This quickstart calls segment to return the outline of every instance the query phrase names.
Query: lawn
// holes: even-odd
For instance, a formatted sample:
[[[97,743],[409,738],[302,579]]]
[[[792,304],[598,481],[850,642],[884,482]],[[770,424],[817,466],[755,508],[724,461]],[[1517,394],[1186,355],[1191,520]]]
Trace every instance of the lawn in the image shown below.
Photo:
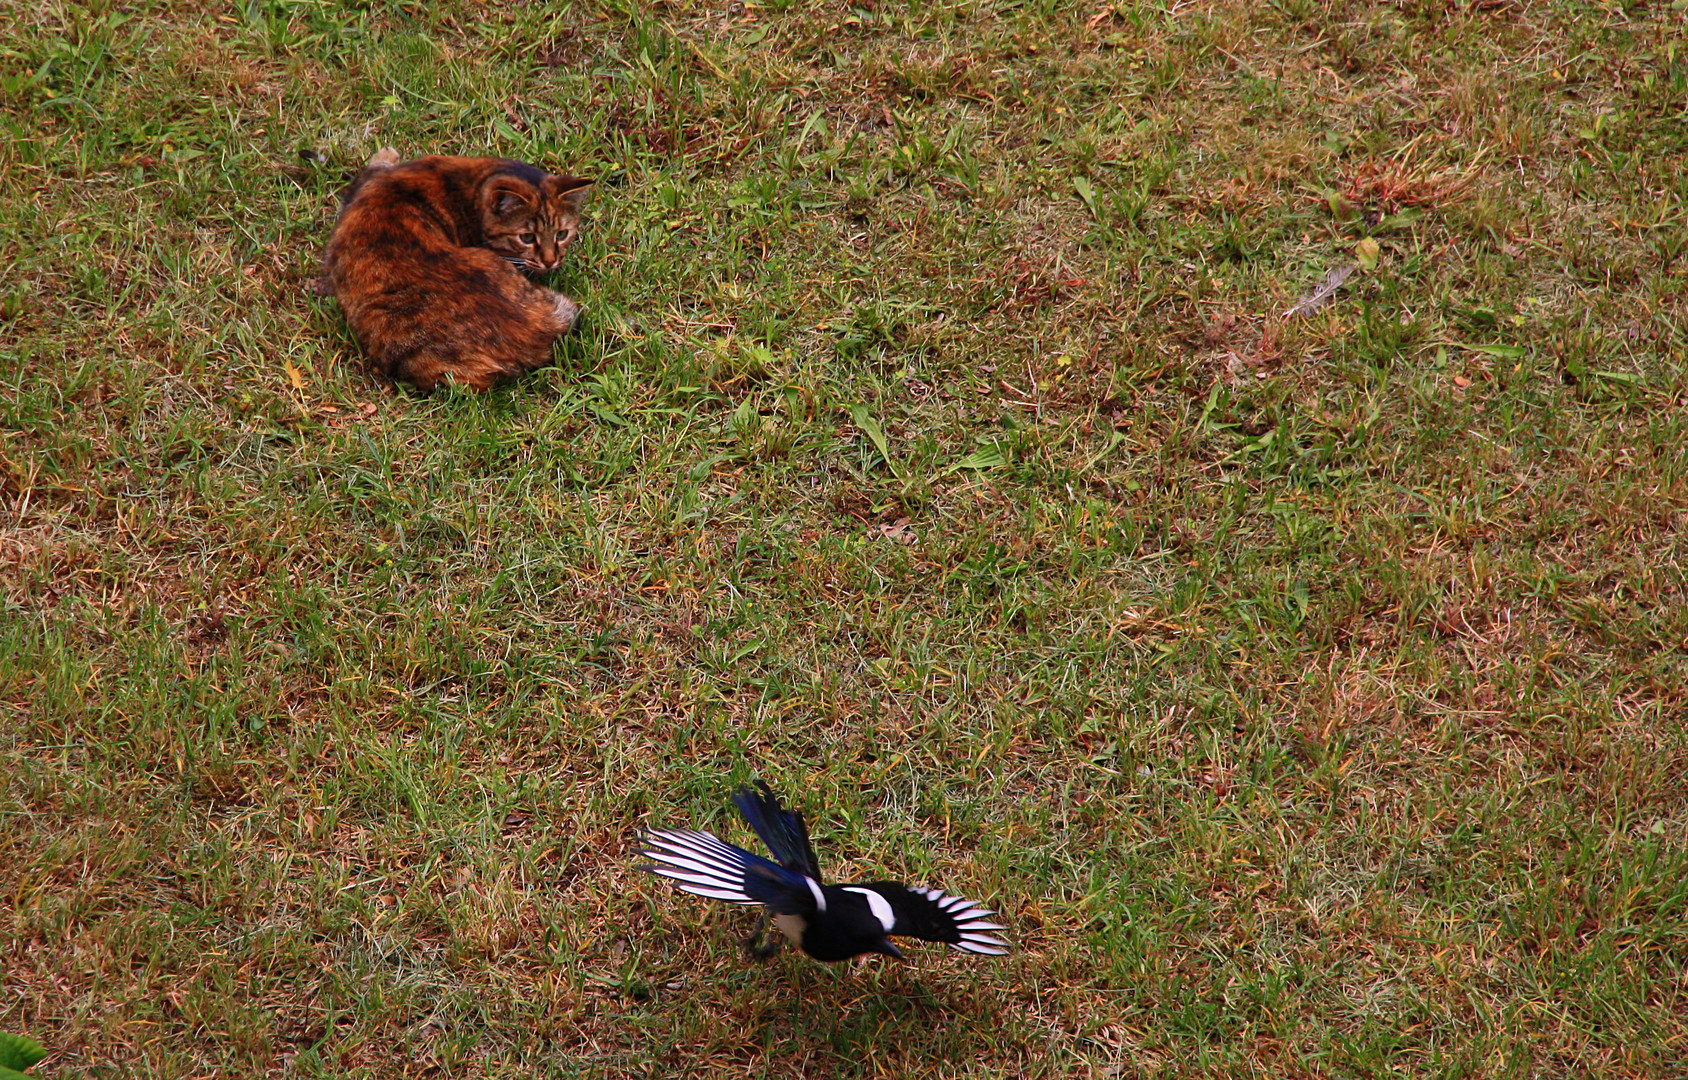
[[[0,1028],[43,1043],[42,1077],[1678,1077],[1688,1075],[1688,10],[1684,0],[1082,3],[1047,0],[387,3],[1,2],[0,56]],[[585,236],[552,282],[588,310],[550,368],[488,394],[397,392],[368,372],[335,305],[309,292],[340,185],[384,144],[403,153],[505,154],[598,179]],[[760,776],[806,811],[829,869],[941,887],[997,909],[1015,951],[993,959],[912,943],[910,963],[747,959],[748,911],[681,895],[635,868],[640,825],[695,825],[750,844],[728,796]]]

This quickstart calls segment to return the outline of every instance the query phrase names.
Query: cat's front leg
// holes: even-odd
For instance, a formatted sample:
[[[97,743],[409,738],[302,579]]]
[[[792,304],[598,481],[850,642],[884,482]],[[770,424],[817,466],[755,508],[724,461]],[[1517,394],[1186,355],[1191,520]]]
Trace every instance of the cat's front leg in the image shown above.
[[[581,311],[580,306],[563,294],[553,292],[554,307],[553,312],[558,335],[568,333],[573,327]]]

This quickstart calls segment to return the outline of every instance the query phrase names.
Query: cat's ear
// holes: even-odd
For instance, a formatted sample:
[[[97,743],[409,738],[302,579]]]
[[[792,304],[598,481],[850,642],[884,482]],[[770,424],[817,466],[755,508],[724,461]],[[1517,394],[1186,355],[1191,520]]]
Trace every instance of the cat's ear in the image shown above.
[[[531,213],[532,205],[531,187],[518,181],[506,178],[494,178],[484,188],[481,195],[481,202],[485,212],[498,219],[508,219],[525,211]]]
[[[547,178],[547,186],[551,195],[572,208],[578,209],[590,195],[594,186],[594,181],[566,175],[554,175]]]

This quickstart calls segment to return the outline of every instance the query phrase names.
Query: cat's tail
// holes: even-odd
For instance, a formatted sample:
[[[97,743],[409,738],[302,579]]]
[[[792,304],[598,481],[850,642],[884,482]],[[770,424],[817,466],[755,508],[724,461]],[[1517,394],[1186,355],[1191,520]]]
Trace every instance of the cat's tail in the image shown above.
[[[390,147],[384,147],[372,156],[367,163],[338,195],[339,206],[343,211],[362,187],[372,178],[398,165],[400,161],[397,151]]]

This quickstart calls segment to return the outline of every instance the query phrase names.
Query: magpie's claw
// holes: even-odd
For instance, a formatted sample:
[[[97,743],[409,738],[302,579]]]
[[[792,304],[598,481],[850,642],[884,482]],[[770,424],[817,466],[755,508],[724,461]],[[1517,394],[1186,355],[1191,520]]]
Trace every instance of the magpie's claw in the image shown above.
[[[756,959],[764,960],[772,956],[779,950],[779,940],[776,936],[763,941],[767,923],[767,916],[765,911],[759,914],[755,930],[748,936],[742,940],[742,944],[748,954]]]

